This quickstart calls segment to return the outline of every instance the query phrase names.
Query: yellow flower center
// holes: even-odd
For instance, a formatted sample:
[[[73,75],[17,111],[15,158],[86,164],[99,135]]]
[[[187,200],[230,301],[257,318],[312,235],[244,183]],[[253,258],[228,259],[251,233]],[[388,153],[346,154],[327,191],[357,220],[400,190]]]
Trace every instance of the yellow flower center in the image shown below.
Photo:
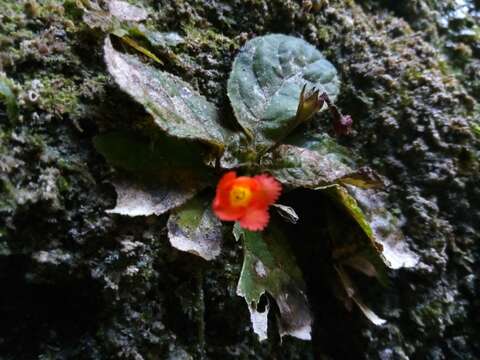
[[[252,195],[250,188],[242,186],[233,186],[230,192],[230,202],[232,206],[237,207],[244,207],[248,205],[251,199]]]

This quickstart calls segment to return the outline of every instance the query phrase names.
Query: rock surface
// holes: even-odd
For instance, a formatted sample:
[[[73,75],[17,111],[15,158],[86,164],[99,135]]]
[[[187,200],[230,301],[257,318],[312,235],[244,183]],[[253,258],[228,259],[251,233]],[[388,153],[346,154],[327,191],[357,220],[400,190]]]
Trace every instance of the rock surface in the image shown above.
[[[132,0],[149,14],[144,26],[159,32],[176,32],[182,36],[162,37],[154,49],[168,71],[184,79],[223,110],[225,122],[233,119],[226,95],[226,81],[236,52],[247,39],[260,34],[283,33],[301,37],[320,49],[337,68],[343,82],[337,105],[354,118],[354,136],[343,141],[390,181],[388,195],[412,249],[420,255],[421,263],[414,269],[390,272],[392,286],[386,289],[376,285],[362,289],[375,311],[389,322],[378,328],[367,323],[358,312],[343,314],[333,300],[323,294],[303,250],[299,250],[316,314],[312,343],[288,339],[259,343],[251,329],[248,309],[235,292],[241,265],[241,251],[233,239],[226,239],[222,256],[210,263],[172,249],[167,239],[166,216],[129,219],[104,212],[115,205],[112,170],[92,146],[92,137],[106,129],[141,128],[144,111],[116,87],[102,60],[103,30],[93,22],[87,25],[77,4],[88,1],[0,0],[0,69],[12,82],[20,116],[14,120],[4,103],[0,105],[0,355],[4,359],[352,359],[478,359],[480,355],[480,295],[479,291],[480,251],[480,121],[478,99],[480,95],[480,6],[478,1],[372,0],[311,1],[289,0],[188,0]]]

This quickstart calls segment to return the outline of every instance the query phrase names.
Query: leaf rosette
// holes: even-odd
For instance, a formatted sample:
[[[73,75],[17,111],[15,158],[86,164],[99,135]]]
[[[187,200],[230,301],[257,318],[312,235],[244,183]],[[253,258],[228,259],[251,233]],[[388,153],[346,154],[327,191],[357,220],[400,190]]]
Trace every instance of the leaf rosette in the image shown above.
[[[388,210],[388,201],[376,190],[383,185],[381,177],[367,167],[358,165],[359,159],[329,135],[297,128],[325,108],[320,93],[328,97],[328,107],[332,105],[339,92],[340,82],[335,67],[314,47],[301,39],[285,35],[275,34],[255,38],[247,42],[235,59],[228,83],[228,95],[242,131],[233,132],[222,124],[219,110],[187,82],[133,55],[117,51],[108,37],[104,43],[106,67],[118,86],[145,109],[154,124],[155,136],[139,136],[123,131],[100,135],[94,139],[96,148],[117,171],[115,185],[118,195],[116,207],[110,213],[131,216],[163,215],[170,212],[167,228],[171,246],[211,261],[221,255],[222,225],[211,206],[213,189],[224,170],[233,169],[246,174],[268,173],[282,184],[288,196],[298,189],[315,193],[323,193],[343,216],[349,219],[347,228],[337,217],[328,214],[328,239],[331,243],[331,266],[344,293],[342,301],[355,303],[368,319],[378,325],[385,323],[363,303],[348,274],[347,267],[378,278],[385,285],[388,281],[387,268],[414,267],[419,259],[406,245],[397,220]],[[280,204],[273,204],[279,215],[262,233],[240,228],[237,222],[233,228],[234,237],[243,243],[244,260],[237,291],[247,301],[254,330],[263,341],[267,336],[268,313],[274,300],[278,311],[278,326],[281,335],[289,335],[305,340],[310,338],[312,319],[302,273],[290,248],[290,240],[278,220],[282,218],[288,226],[303,226],[294,208]],[[258,307],[264,297],[268,300],[264,312]],[[149,59],[158,62],[141,49],[136,49]],[[340,116],[336,106],[333,112]]]

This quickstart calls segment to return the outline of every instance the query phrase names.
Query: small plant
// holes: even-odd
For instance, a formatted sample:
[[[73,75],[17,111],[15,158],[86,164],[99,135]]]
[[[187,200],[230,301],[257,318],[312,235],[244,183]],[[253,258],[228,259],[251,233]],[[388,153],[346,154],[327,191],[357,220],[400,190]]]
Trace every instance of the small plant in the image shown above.
[[[114,48],[109,37],[105,39],[104,51],[107,68],[119,87],[145,108],[153,121],[148,135],[114,132],[97,136],[94,141],[99,152],[119,170],[115,185],[118,196],[116,207],[107,212],[129,216],[146,216],[170,213],[167,226],[170,243],[178,249],[196,254],[210,261],[221,253],[222,235],[222,220],[237,222],[232,226],[233,235],[243,246],[244,260],[237,291],[247,301],[254,330],[262,340],[266,338],[269,306],[262,313],[257,307],[262,296],[268,294],[278,304],[280,334],[309,340],[312,322],[302,274],[289,247],[290,242],[303,239],[288,239],[282,228],[282,221],[298,222],[295,209],[276,203],[281,192],[288,193],[298,188],[326,194],[354,224],[355,228],[346,228],[330,214],[329,238],[317,241],[331,241],[332,263],[344,293],[340,297],[345,303],[354,302],[371,321],[379,325],[385,322],[365,306],[354,289],[346,267],[353,268],[384,281],[385,266],[394,269],[416,265],[417,257],[407,249],[395,219],[386,209],[385,201],[376,189],[382,185],[380,177],[366,167],[358,168],[353,155],[326,133],[319,133],[300,125],[307,123],[318,112],[329,109],[333,119],[333,127],[337,135],[350,133],[352,122],[351,116],[344,116],[334,104],[340,84],[336,69],[315,47],[298,38],[275,34],[255,38],[247,42],[235,59],[228,83],[228,93],[240,130],[234,132],[222,123],[219,110],[183,80],[142,61],[135,55],[123,53]]]

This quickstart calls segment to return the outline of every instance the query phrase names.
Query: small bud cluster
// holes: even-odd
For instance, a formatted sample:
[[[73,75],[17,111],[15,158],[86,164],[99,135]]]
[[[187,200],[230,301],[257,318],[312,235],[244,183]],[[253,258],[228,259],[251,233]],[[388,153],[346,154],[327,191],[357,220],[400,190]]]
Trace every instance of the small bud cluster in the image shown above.
[[[327,93],[323,92],[321,95],[319,89],[314,88],[307,93],[306,90],[306,85],[304,85],[300,94],[298,107],[296,115],[297,123],[302,123],[308,120],[316,113],[321,110],[324,104],[326,104],[333,118],[333,127],[334,131],[337,136],[347,135],[351,134],[353,120],[350,115],[343,115],[336,105],[333,104]]]

